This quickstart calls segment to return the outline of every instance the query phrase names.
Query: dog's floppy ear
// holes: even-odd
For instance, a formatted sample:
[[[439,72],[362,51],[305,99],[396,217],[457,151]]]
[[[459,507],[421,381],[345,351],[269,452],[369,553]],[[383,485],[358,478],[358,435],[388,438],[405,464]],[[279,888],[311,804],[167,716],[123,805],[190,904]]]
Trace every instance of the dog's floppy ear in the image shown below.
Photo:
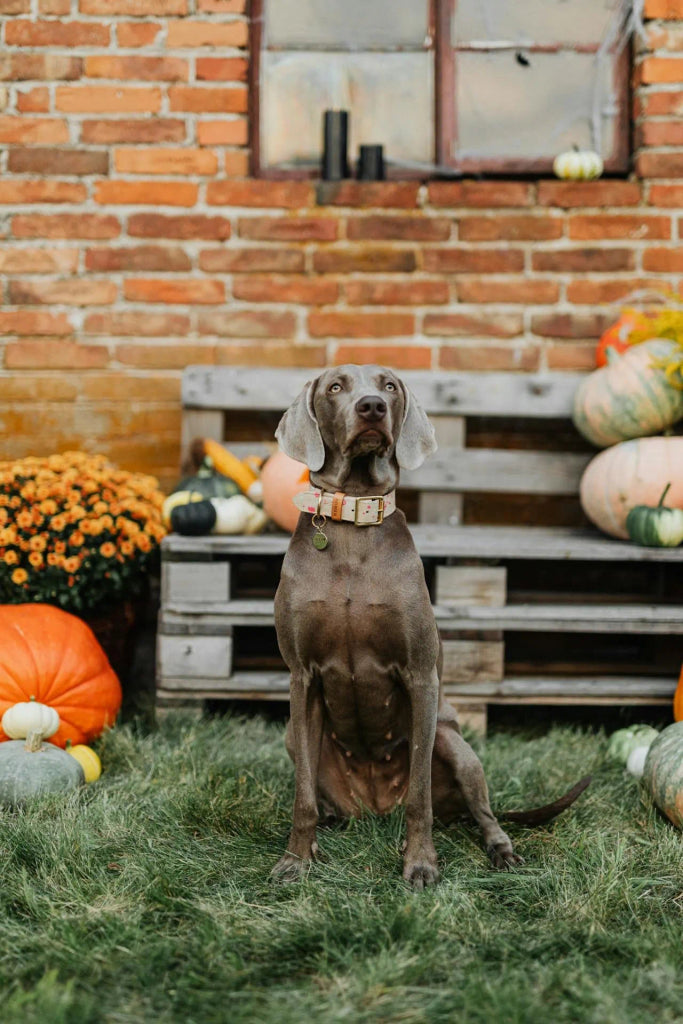
[[[400,381],[404,396],[405,407],[402,427],[396,445],[396,456],[399,467],[408,470],[413,470],[419,467],[429,455],[433,454],[437,448],[434,429],[418,401],[405,385]]]
[[[308,382],[281,419],[275,433],[281,449],[290,457],[305,464],[312,471],[317,471],[323,466],[325,459],[324,445],[313,406],[313,399],[318,379]]]

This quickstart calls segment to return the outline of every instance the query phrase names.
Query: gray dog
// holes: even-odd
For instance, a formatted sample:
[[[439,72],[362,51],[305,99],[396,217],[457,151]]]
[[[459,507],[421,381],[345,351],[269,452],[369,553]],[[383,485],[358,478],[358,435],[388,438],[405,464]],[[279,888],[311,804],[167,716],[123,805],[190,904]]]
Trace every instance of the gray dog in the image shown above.
[[[297,500],[302,513],[285,557],[275,603],[275,620],[280,650],[291,673],[291,716],[285,742],[295,764],[296,788],[292,828],[286,852],[274,869],[275,876],[294,881],[305,871],[317,852],[316,829],[320,813],[344,818],[365,812],[386,813],[399,804],[405,805],[407,829],[402,877],[418,890],[438,880],[437,860],[432,838],[433,816],[447,822],[467,810],[480,825],[493,867],[506,869],[522,862],[490,808],[486,781],[480,761],[462,736],[454,710],[445,698],[441,684],[441,645],[422,566],[402,512],[394,507],[400,469],[416,469],[436,448],[434,432],[422,408],[395,373],[383,367],[348,365],[328,370],[307,385],[283,417],[275,434],[283,451],[311,469],[311,489]],[[548,820],[571,803],[588,782],[584,781],[549,807],[507,816],[530,825]]]

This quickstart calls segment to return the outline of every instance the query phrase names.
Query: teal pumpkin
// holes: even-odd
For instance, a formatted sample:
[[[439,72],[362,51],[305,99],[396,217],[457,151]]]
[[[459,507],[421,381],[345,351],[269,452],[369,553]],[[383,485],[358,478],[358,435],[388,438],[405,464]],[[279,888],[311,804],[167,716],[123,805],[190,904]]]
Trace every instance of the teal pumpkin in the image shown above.
[[[221,497],[230,497],[241,493],[239,486],[231,479],[216,471],[211,460],[207,457],[194,475],[186,477],[178,483],[173,492],[185,491],[202,494],[204,498]]]
[[[0,806],[19,806],[36,797],[54,793],[65,793],[85,783],[84,771],[76,759],[52,743],[42,743],[40,735],[34,732],[25,740],[13,740],[0,744]]]
[[[607,752],[610,758],[626,763],[633,749],[650,744],[659,734],[655,729],[647,725],[638,725],[617,730],[610,737]]]
[[[649,749],[644,766],[642,781],[656,805],[676,827],[683,829],[683,721],[672,724],[664,729],[653,742]]]
[[[629,511],[626,521],[626,529],[631,540],[642,546],[665,547],[676,547],[683,541],[683,509],[665,507],[663,503],[672,484],[668,482],[656,506],[638,505]]]

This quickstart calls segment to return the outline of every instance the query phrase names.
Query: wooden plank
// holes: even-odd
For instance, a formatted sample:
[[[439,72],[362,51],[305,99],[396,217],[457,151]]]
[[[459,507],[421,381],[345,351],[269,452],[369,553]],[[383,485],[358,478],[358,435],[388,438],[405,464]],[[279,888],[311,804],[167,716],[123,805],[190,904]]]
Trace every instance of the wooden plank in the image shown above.
[[[453,487],[442,486],[446,479],[437,474],[437,487],[430,489],[438,493],[430,493],[419,483],[410,483],[411,474],[406,472],[407,481],[403,480],[403,486],[416,487],[422,491],[418,501],[418,518],[421,523],[445,523],[457,526],[462,521],[463,499],[461,493],[452,493]],[[465,443],[466,420],[461,416],[437,416],[433,421],[436,439],[441,453],[440,465],[448,464],[448,454],[459,454]]]
[[[446,685],[462,684],[473,685],[479,683],[494,685],[503,679],[504,667],[504,645],[502,641],[477,640],[443,640],[443,665],[442,682]]]
[[[223,692],[227,697],[239,693],[270,693],[289,698],[289,674],[281,672],[255,671],[239,671],[218,681],[208,676],[203,679],[199,677],[175,676],[177,677],[166,676],[158,682],[157,694],[162,690],[176,693],[184,690],[192,692],[201,690],[202,686],[214,696]]]
[[[478,606],[501,607],[505,605],[507,586],[507,571],[505,567],[473,566],[458,567],[454,566],[436,566],[436,605],[447,605],[451,607],[463,607]]]
[[[228,616],[219,609],[215,611],[199,610],[196,605],[188,605],[185,612],[178,614],[163,606],[158,617],[158,632],[164,634],[182,636],[231,636],[233,624]],[[270,602],[270,622],[273,616],[272,602]]]
[[[224,412],[213,409],[183,409],[181,425],[181,467],[185,466],[188,459],[191,444],[197,438],[210,438],[222,442],[224,429]]]
[[[461,701],[456,700],[451,702],[455,709],[461,727],[482,736],[486,735],[488,722],[487,707],[486,703],[465,700]]]
[[[232,668],[232,636],[186,635],[169,635],[160,633],[157,637],[157,672],[158,680],[167,686],[170,678],[181,677],[187,680],[217,679],[222,680],[229,676]]]
[[[230,562],[176,562],[164,561],[162,565],[161,581],[162,604],[167,607],[178,600],[184,604],[199,604],[227,602],[230,596]]]
[[[603,697],[620,701],[629,697],[641,697],[672,698],[676,682],[667,676],[604,676],[596,674],[592,676],[508,676],[497,682],[486,681],[457,684],[449,683],[446,688],[449,695],[467,695],[488,700],[495,696],[513,699],[567,696],[576,698]]]
[[[568,560],[683,563],[683,548],[650,548],[611,538],[591,529],[552,527],[453,526],[422,524],[410,524],[410,530],[420,555],[430,558],[459,558]],[[246,536],[214,536],[195,538],[172,534],[162,540],[162,550],[171,556],[196,551],[208,554],[224,554],[284,555],[291,536],[280,532]]]
[[[409,386],[428,414],[447,415],[517,416],[531,418],[570,418],[576,389],[583,378],[582,374],[572,373],[543,374],[474,372],[464,373],[434,373],[430,371],[408,371],[401,374],[402,380]],[[185,368],[182,384],[182,402],[187,407],[217,409],[256,409],[282,411],[289,406],[306,382],[320,374],[320,369],[268,368],[225,366],[195,366]]]
[[[581,477],[592,456],[568,453],[486,449],[461,449],[448,447],[440,450],[418,469],[401,474],[401,486],[427,492],[431,491],[472,493],[476,492],[573,495],[578,494]],[[421,522],[445,522],[457,525],[450,517],[439,520],[420,519]],[[454,500],[445,494],[445,508]],[[426,499],[421,494],[421,503]]]

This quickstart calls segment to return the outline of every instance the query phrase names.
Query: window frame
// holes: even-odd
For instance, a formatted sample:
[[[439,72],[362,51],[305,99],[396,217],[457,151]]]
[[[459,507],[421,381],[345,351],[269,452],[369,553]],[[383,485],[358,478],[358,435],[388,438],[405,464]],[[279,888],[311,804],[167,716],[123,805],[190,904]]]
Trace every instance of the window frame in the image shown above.
[[[484,175],[488,176],[553,177],[552,158],[522,159],[516,157],[472,158],[457,159],[451,156],[457,135],[456,85],[457,67],[457,53],[475,49],[464,46],[456,48],[451,45],[451,22],[458,0],[428,0],[429,22],[428,33],[431,38],[434,63],[434,130],[435,150],[433,159],[437,167],[430,169],[387,168],[387,180],[425,180]],[[250,56],[248,77],[250,172],[253,177],[274,180],[316,180],[320,178],[320,167],[292,168],[262,167],[260,159],[260,81],[264,15],[269,0],[250,0]],[[628,174],[631,167],[632,142],[630,126],[633,93],[630,89],[631,67],[631,46],[626,45],[614,64],[615,88],[624,99],[615,118],[613,151],[603,160],[606,174],[621,176]],[[556,52],[559,47],[543,44],[522,47],[525,53]],[[596,47],[580,45],[570,48],[578,52],[594,52]],[[475,52],[484,52],[481,47],[477,47]]]

